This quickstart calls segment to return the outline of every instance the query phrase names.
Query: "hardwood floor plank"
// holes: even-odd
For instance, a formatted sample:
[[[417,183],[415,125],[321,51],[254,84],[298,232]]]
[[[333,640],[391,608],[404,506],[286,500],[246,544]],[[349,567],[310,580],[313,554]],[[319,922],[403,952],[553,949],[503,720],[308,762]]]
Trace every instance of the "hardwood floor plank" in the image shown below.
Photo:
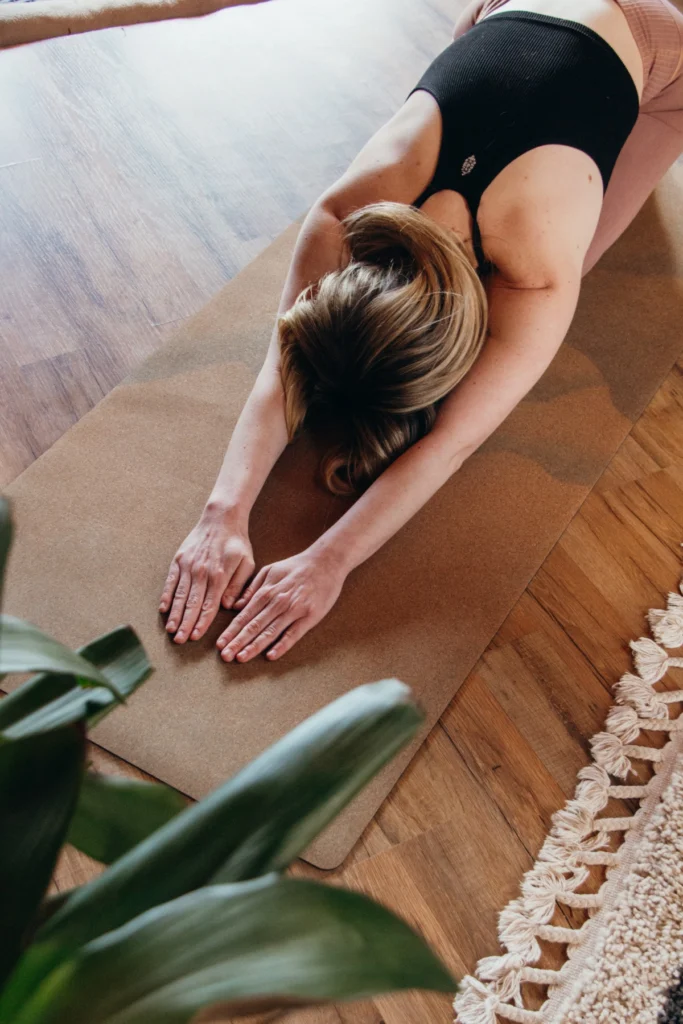
[[[495,636],[492,640],[489,650],[506,645],[529,633],[546,629],[552,632],[557,628],[556,622],[527,588],[513,608]]]
[[[635,424],[632,434],[635,442],[655,461],[662,467],[679,460],[683,453],[683,362],[680,358],[658,391],[648,409],[639,422]]]
[[[422,933],[458,976],[471,969],[480,956],[491,950],[495,937],[498,910],[516,893],[521,874],[531,866],[531,858],[521,846],[502,816],[481,789],[470,783],[460,800],[465,812],[384,853],[359,863],[344,873],[344,881],[392,908]],[[471,802],[467,794],[477,791],[477,798]],[[382,1003],[375,1001],[385,1016]]]
[[[550,696],[514,644],[485,655],[479,671],[485,683],[524,739],[549,772],[567,798],[573,791],[577,772],[589,759],[580,736],[574,730],[570,730],[555,706]]]
[[[519,878],[531,863],[502,817],[483,795],[472,804],[466,820],[459,816],[400,845],[390,851],[356,865],[345,874],[345,881],[392,908],[420,931],[458,978],[471,969],[479,957],[490,951],[495,941],[497,910],[514,895]],[[411,993],[400,996],[375,998],[374,1002],[386,1024],[398,1024],[417,1019],[437,1023],[449,1012],[450,998],[427,993]]]
[[[463,757],[451,741],[446,731],[440,726],[435,726],[419,752],[402,776],[400,797],[395,790],[382,805],[375,818],[388,842],[393,847],[411,839],[427,830],[456,817],[468,817],[468,808],[464,801],[471,782],[469,771]]]
[[[485,671],[480,667],[474,671],[442,718],[442,727],[474,777],[482,784],[529,855],[535,858],[548,829],[552,815],[562,803],[565,795],[551,772],[487,686],[485,675],[491,675],[496,667],[488,657]],[[498,665],[503,667],[505,663],[498,655]],[[524,695],[519,693],[519,702],[521,707]]]
[[[631,481],[635,480],[668,464],[669,460],[667,453],[663,453],[656,459],[630,434],[624,442],[618,454],[618,458],[613,460],[603,473],[595,488],[595,493],[601,493],[615,489]]]
[[[608,602],[592,577],[580,569],[559,545],[532,582],[529,588],[532,594],[544,608],[563,628],[608,686],[630,668],[630,659],[627,649],[628,642],[642,632],[642,611],[635,613],[627,607]]]

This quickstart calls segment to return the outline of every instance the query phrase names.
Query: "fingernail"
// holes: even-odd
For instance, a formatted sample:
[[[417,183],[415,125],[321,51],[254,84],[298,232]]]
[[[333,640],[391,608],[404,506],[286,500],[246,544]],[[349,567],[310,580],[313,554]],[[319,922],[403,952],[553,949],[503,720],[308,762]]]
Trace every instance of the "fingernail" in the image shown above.
[[[199,636],[200,635],[198,630],[196,629],[195,629],[192,634],[192,638],[196,640]]]
[[[226,641],[224,639],[220,638],[216,641],[216,646],[220,649],[221,649],[226,645]]]

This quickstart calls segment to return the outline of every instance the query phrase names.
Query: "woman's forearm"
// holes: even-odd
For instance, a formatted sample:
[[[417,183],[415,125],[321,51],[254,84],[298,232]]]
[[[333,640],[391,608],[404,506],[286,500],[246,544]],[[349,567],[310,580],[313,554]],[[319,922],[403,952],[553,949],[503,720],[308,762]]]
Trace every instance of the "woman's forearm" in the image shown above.
[[[269,362],[262,370],[247,400],[233,431],[216,481],[206,504],[206,513],[233,520],[246,528],[252,507],[271,470],[287,443],[282,387],[277,368]]]
[[[325,559],[336,566],[346,575],[373,554],[409,520],[440,488],[459,467],[465,459],[465,453],[457,454],[452,443],[440,432],[433,432],[411,447],[384,471],[370,487],[345,514],[314,543],[313,549]]]
[[[268,475],[288,442],[284,411],[284,397],[279,369],[279,349],[277,326],[273,332],[266,359],[232,434],[221,469],[206,505],[208,513],[232,517],[246,525],[252,507]],[[290,308],[302,290],[341,265],[343,250],[343,231],[339,220],[324,202],[319,202],[309,212],[300,231],[281,298],[278,315]]]
[[[437,428],[417,443],[386,469],[349,511],[317,541],[304,551],[262,568],[243,592],[234,606],[239,612],[217,642],[224,660],[248,661],[268,648],[267,657],[272,660],[280,657],[327,614],[337,599],[349,572],[372,554],[415,513],[455,470],[460,456],[456,456],[451,438]]]
[[[351,509],[312,546],[347,573],[375,552],[414,515],[462,464],[498,427],[544,373],[560,345],[572,318],[578,296],[580,278],[579,274],[547,287],[527,289],[511,288],[501,285],[492,290],[489,314],[490,334],[477,362],[457,388],[443,402],[432,430],[385,470]]]

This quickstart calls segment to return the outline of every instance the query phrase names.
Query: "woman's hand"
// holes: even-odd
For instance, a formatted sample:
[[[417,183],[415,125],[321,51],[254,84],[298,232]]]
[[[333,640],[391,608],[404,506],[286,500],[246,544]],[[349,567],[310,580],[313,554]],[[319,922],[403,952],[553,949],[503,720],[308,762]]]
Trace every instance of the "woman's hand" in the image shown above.
[[[174,641],[181,644],[189,638],[195,640],[203,636],[215,617],[221,604],[226,610],[233,606],[254,569],[253,554],[245,523],[222,512],[213,512],[207,509],[174,556],[162,595],[159,610],[163,613],[170,607],[166,628],[169,633],[177,631]]]
[[[262,568],[234,606],[242,610],[218,639],[217,645],[224,660],[246,662],[268,648],[267,656],[269,660],[275,660],[288,651],[299,639],[322,619],[336,602],[346,577],[346,571],[330,556],[308,549],[302,553]]]

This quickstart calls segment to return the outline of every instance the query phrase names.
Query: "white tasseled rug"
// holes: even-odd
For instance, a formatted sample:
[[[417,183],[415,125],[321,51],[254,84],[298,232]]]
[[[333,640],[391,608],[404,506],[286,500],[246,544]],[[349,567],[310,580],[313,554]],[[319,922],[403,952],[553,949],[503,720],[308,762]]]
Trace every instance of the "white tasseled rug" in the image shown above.
[[[683,596],[671,593],[666,610],[652,609],[648,617],[654,639],[642,638],[631,643],[636,673],[628,673],[615,685],[615,705],[609,713],[605,729],[591,740],[593,764],[581,770],[574,797],[556,816],[533,869],[523,878],[521,893],[499,916],[499,936],[506,953],[479,961],[475,978],[466,978],[455,1002],[457,1024],[658,1024],[680,1024],[683,1020],[683,719],[683,691],[668,670],[683,668],[683,658],[670,656],[665,648],[683,647]],[[547,999],[539,1009],[528,1006],[530,985],[546,986]],[[581,927],[568,928],[565,913],[585,915]],[[552,969],[541,966],[549,948],[555,951]]]

